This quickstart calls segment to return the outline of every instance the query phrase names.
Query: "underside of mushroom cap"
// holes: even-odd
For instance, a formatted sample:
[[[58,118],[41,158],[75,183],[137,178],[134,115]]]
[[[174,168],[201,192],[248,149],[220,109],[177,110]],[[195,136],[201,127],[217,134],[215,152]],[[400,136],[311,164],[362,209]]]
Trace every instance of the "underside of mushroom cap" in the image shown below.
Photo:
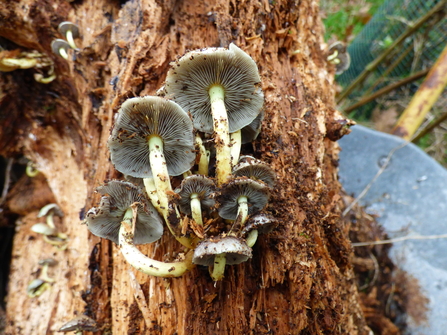
[[[242,263],[252,257],[252,249],[248,247],[244,240],[231,236],[227,236],[225,237],[217,237],[204,240],[200,242],[194,251],[194,254],[192,262],[195,264],[209,266],[213,265],[215,256],[221,254],[226,254],[226,264],[231,265]]]
[[[190,198],[192,194],[197,194],[198,198],[200,201],[202,209],[208,209],[214,205],[215,201],[213,197],[213,194],[215,190],[214,182],[210,179],[204,176],[200,175],[193,175],[188,177],[183,180],[180,188],[175,191],[181,196],[178,202],[181,211],[185,214],[191,214],[191,198]]]
[[[229,49],[221,48],[212,48],[190,51],[178,60],[172,63],[172,67],[168,72],[164,89],[167,97],[175,101],[192,115],[194,127],[202,132],[213,133],[213,122],[209,92],[210,86],[219,85],[224,88],[224,101],[229,123],[229,131],[234,132],[250,124],[259,114],[263,106],[264,96],[260,86],[260,78],[256,64],[252,58],[234,44],[230,44]]]
[[[222,186],[221,193],[216,199],[219,204],[218,212],[220,217],[224,219],[233,220],[237,219],[239,205],[238,200],[241,196],[247,197],[248,207],[248,214],[250,215],[259,211],[265,207],[269,198],[269,188],[265,183],[253,180],[246,177],[239,177]]]
[[[137,178],[147,178],[152,177],[150,162],[148,141],[151,136],[159,136],[163,142],[163,151],[169,175],[174,176],[180,175],[191,168],[195,159],[193,129],[191,120],[185,111],[174,102],[160,97],[148,97],[129,98],[122,105],[113,129],[108,141],[112,161],[118,171]]]
[[[266,163],[251,156],[242,156],[239,161],[237,165],[234,166],[233,171],[233,176],[240,177],[245,176],[251,179],[260,180],[265,183],[270,187],[273,187],[276,181],[276,175],[272,168]]]
[[[261,111],[255,119],[249,124],[241,129],[241,143],[243,144],[248,143],[255,140],[258,136],[261,130],[262,122],[264,118],[264,109],[261,110]]]
[[[135,226],[134,244],[142,244],[154,242],[162,236],[163,232],[163,226],[162,221],[154,208],[148,201],[141,189],[129,182],[119,181],[111,181],[99,187],[98,186],[97,191],[104,196],[101,199],[99,207],[95,207],[88,211],[86,218],[86,223],[90,231],[97,236],[108,239],[118,244],[118,235],[125,212],[132,204],[137,203],[137,218]]]
[[[259,234],[264,234],[268,233],[274,229],[278,224],[278,221],[272,216],[268,214],[263,213],[259,213],[249,218],[242,232],[242,234],[248,233],[250,231],[254,229],[258,230]]]

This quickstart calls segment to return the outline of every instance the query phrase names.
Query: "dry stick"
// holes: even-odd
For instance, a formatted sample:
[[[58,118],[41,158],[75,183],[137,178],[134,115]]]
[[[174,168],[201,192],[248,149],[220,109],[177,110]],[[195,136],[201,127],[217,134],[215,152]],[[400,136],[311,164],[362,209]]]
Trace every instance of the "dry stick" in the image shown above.
[[[337,99],[337,104],[338,104],[351,93],[354,89],[356,87],[365,80],[365,79],[386,57],[400,44],[409,36],[417,30],[429,19],[435,14],[439,11],[443,10],[445,6],[446,0],[441,1],[421,18],[415,22],[413,26],[408,27],[407,30],[396,39],[393,44],[374,60],[366,66],[365,70],[341,93]]]
[[[405,139],[405,140],[409,140],[420,126],[426,115],[437,100],[447,84],[447,44],[446,46],[433,66],[422,84],[403,113],[394,127],[392,133]]]
[[[415,143],[424,136],[438,126],[447,119],[447,113],[446,113],[442,115],[432,123],[430,124],[419,132],[419,134],[412,139],[411,142]]]
[[[352,246],[355,247],[365,246],[380,245],[398,242],[409,240],[423,240],[440,239],[447,238],[447,234],[444,234],[440,235],[428,235],[424,236],[424,235],[406,236],[385,240],[374,241],[366,242],[362,242],[352,243]]]
[[[150,311],[142,289],[134,273],[130,268],[128,272],[130,279],[131,284],[133,289],[134,289],[134,296],[140,310],[143,316],[147,328],[148,330],[151,326],[151,320]]]
[[[344,111],[346,114],[356,109],[373,100],[374,100],[380,96],[390,92],[401,86],[405,85],[418,79],[425,76],[429,71],[431,69],[425,69],[414,74],[399,81],[389,85],[377,91],[369,96],[362,98],[361,100],[345,109]]]
[[[5,171],[4,184],[0,200],[0,204],[1,206],[6,199],[10,185],[11,179],[11,170],[14,159],[13,158],[9,158],[11,159],[8,159]]]

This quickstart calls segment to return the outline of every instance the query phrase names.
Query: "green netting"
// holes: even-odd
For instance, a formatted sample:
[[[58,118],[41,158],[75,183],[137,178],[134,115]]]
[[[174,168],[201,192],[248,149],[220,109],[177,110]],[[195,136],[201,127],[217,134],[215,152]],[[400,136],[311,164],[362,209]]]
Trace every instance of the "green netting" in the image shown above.
[[[350,68],[336,79],[343,88],[349,85],[365,68],[371,62],[377,57],[416,21],[427,14],[432,8],[442,1],[440,0],[387,0],[378,10],[372,19],[356,37],[348,48],[352,60]],[[425,24],[404,41],[368,78],[351,93],[344,104],[346,106],[356,102],[358,98],[369,92],[373,92],[389,84],[400,80],[414,73],[432,66],[447,43],[447,19],[445,15],[447,8],[439,12],[428,19]],[[355,117],[368,118],[375,103],[371,103],[355,111]],[[372,90],[373,84],[385,74],[380,83]],[[397,64],[394,69],[387,73],[393,63]],[[413,83],[414,90],[417,90],[417,83]]]

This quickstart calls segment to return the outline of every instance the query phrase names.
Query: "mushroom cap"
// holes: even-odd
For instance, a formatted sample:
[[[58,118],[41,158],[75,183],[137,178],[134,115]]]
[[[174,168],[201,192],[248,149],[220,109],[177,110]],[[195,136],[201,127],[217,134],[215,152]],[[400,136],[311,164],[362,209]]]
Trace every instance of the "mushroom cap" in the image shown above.
[[[331,55],[335,52],[333,51],[338,51],[338,53],[345,53],[346,51],[346,44],[340,41],[336,41],[330,45],[328,50],[328,54]]]
[[[134,244],[142,244],[154,242],[160,238],[163,232],[163,228],[162,221],[154,208],[147,199],[143,190],[129,182],[113,180],[97,188],[97,192],[103,195],[101,199],[99,207],[90,209],[86,215],[86,223],[90,231],[97,236],[108,239],[118,244],[119,235],[119,231],[123,217],[127,209],[134,203],[138,202],[137,217],[135,227]]]
[[[259,134],[261,130],[262,122],[264,118],[264,109],[262,109],[260,113],[258,115],[250,124],[246,126],[241,129],[241,140],[242,144],[248,143],[255,140]]]
[[[54,216],[55,215],[59,217],[63,217],[64,215],[62,211],[58,205],[54,203],[53,203],[46,205],[40,209],[40,210],[37,216],[39,218],[43,217],[50,214],[52,211]]]
[[[98,330],[96,321],[85,315],[81,315],[81,316],[76,317],[65,324],[57,331],[59,332],[83,331],[97,332]]]
[[[226,264],[231,265],[238,264],[246,261],[252,257],[252,249],[248,247],[244,240],[231,236],[227,236],[225,237],[218,237],[206,239],[200,242],[195,249],[192,262],[195,264],[209,266],[213,265],[215,256],[224,253],[226,254]]]
[[[181,184],[179,188],[175,190],[180,197],[178,202],[181,212],[185,214],[191,214],[191,208],[190,206],[191,198],[190,198],[192,194],[197,194],[201,204],[202,209],[208,209],[214,205],[215,201],[213,197],[215,189],[214,182],[210,179],[204,176],[200,175],[193,175],[184,179]]]
[[[58,27],[58,31],[63,35],[65,35],[69,29],[72,33],[74,38],[80,37],[79,36],[79,29],[77,25],[73,23],[68,21],[63,21],[65,22],[61,22]]]
[[[195,159],[195,152],[192,122],[186,112],[174,102],[158,97],[147,96],[128,99],[122,105],[113,129],[108,141],[112,161],[116,169],[125,174],[139,178],[145,178],[152,177],[150,163],[148,142],[150,137],[156,135],[163,139],[163,151],[169,175],[176,176],[190,169]]]
[[[220,204],[218,210],[219,216],[225,219],[236,220],[239,206],[238,201],[239,197],[243,196],[247,197],[248,207],[248,214],[250,215],[264,208],[268,202],[269,196],[269,189],[267,185],[262,182],[253,180],[246,177],[238,177],[223,185],[220,194],[216,200]]]
[[[192,115],[194,127],[202,132],[213,133],[213,122],[210,99],[208,91],[212,85],[220,85],[224,88],[225,94],[224,102],[227,112],[230,132],[234,132],[250,124],[258,115],[263,107],[264,95],[259,85],[261,81],[256,64],[250,56],[235,45],[231,43],[229,49],[221,48],[210,48],[188,52],[175,62],[171,63],[172,67],[168,72],[164,89],[167,97],[175,101]]]
[[[66,52],[71,48],[67,41],[66,41],[62,39],[56,39],[52,41],[51,46],[52,52],[58,55],[59,55],[59,51],[61,48],[65,49]]]
[[[260,234],[264,234],[268,233],[272,230],[277,226],[278,222],[275,218],[270,215],[264,213],[261,213],[254,215],[248,219],[242,232],[244,234],[252,230],[257,229]]]
[[[351,59],[349,53],[347,52],[345,53],[340,53],[337,58],[339,60],[338,61],[335,65],[335,70],[336,68],[335,74],[339,75],[340,74],[344,72],[348,69],[349,69],[351,63]]]
[[[265,183],[270,187],[273,187],[276,181],[276,175],[271,167],[266,163],[251,156],[242,156],[239,161],[237,165],[235,165],[232,172],[234,176],[239,177],[245,176],[251,179],[260,180]]]

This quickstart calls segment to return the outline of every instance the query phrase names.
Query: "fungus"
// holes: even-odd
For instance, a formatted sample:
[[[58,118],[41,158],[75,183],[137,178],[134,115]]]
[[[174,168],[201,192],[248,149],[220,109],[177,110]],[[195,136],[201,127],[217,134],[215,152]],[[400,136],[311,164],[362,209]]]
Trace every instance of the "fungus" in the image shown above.
[[[49,258],[45,259],[39,261],[38,264],[43,266],[40,274],[39,278],[35,279],[31,281],[27,288],[27,293],[29,297],[36,297],[41,295],[46,290],[51,287],[51,284],[56,280],[48,276],[48,267],[55,266],[58,262],[53,259]]]
[[[162,221],[153,207],[147,200],[142,190],[130,182],[112,180],[96,189],[102,196],[99,207],[90,209],[87,213],[85,222],[92,233],[97,236],[108,239],[119,245],[119,232],[124,218],[133,217],[131,205],[135,203],[137,210],[136,220],[134,226],[135,233],[134,244],[144,244],[153,242],[159,239],[163,233],[163,228]]]
[[[37,169],[32,161],[28,161],[26,168],[26,175],[32,178],[38,175],[39,174],[39,170]]]
[[[195,264],[209,266],[213,266],[211,276],[214,281],[222,280],[226,264],[230,265],[239,264],[246,261],[252,257],[252,251],[243,240],[233,236],[220,236],[217,237],[206,239],[199,243],[194,251],[194,255],[192,261]]]
[[[74,331],[76,335],[80,335],[84,332],[82,331],[96,332],[98,331],[97,324],[97,322],[91,318],[85,315],[81,315],[81,316],[76,317],[63,325],[58,331],[58,332],[62,332],[66,333],[69,332]]]
[[[261,130],[262,122],[264,118],[264,109],[262,109],[260,113],[250,124],[246,126],[241,129],[241,140],[242,144],[248,143],[255,140],[259,134]]]
[[[213,181],[201,175],[193,175],[184,179],[179,189],[176,189],[176,193],[180,196],[179,203],[180,210],[185,214],[190,214],[197,224],[203,226],[202,213],[202,208],[208,209],[213,206],[215,202],[213,198],[214,186]]]
[[[66,39],[70,47],[74,49],[78,49],[74,41],[74,38],[78,38],[80,36],[79,31],[79,29],[77,25],[73,23],[68,21],[64,21],[59,24],[58,29],[59,32],[66,37]]]
[[[198,157],[198,174],[206,176],[208,175],[209,165],[210,152],[206,150],[203,144],[203,142],[200,136],[201,135],[196,134],[195,138],[195,142],[197,153],[198,151],[197,159]]]
[[[257,181],[244,177],[239,177],[234,179],[222,187],[220,195],[216,199],[219,204],[218,212],[220,217],[230,220],[238,220],[243,226],[248,216],[264,208],[268,201],[269,195],[269,188],[262,182]]]
[[[266,214],[260,213],[249,218],[245,226],[242,231],[242,234],[247,234],[246,242],[249,247],[252,247],[256,242],[257,238],[259,234],[264,234],[268,233],[275,228],[278,223],[276,219],[271,216]]]
[[[56,39],[52,41],[51,46],[52,52],[59,56],[60,56],[65,59],[68,60],[68,54],[67,52],[70,47],[70,46],[65,40],[61,39]]]
[[[329,47],[327,60],[331,63],[334,64],[336,69],[335,74],[338,75],[342,73],[348,69],[351,63],[351,59],[345,44],[339,41],[337,41]]]
[[[111,181],[97,188],[97,191],[103,195],[99,207],[90,209],[87,214],[85,222],[92,233],[98,236],[109,239],[118,244],[123,255],[128,263],[140,271],[149,275],[165,277],[173,277],[182,275],[184,272],[192,268],[191,260],[193,256],[187,256],[185,260],[171,263],[160,262],[152,259],[142,254],[134,245],[153,242],[157,240],[161,237],[163,229],[162,222],[157,213],[145,196],[143,191],[131,183],[122,181]]]
[[[231,172],[231,166],[230,133],[236,132],[253,121],[260,113],[264,100],[263,92],[259,86],[260,78],[256,64],[251,57],[231,42],[229,49],[221,48],[211,48],[189,52],[179,59],[168,72],[164,89],[167,97],[175,101],[192,115],[194,127],[200,131],[207,133],[215,132],[216,162],[216,174],[218,187],[226,182]]]
[[[259,180],[265,183],[270,187],[274,186],[276,179],[276,175],[271,167],[265,163],[251,156],[242,156],[240,159],[238,164],[234,166],[233,171],[233,175],[237,177],[245,176],[251,179]]]
[[[128,99],[122,104],[108,143],[111,154],[111,159],[116,169],[125,174],[140,178],[153,178],[160,206],[166,219],[168,215],[168,197],[167,192],[172,191],[169,176],[177,176],[190,169],[195,159],[193,134],[191,121],[185,111],[174,102],[158,97],[151,97],[147,96]]]
[[[64,251],[67,246],[66,241],[68,237],[66,234],[59,232],[54,223],[54,215],[61,217],[63,217],[63,214],[59,207],[55,204],[48,204],[41,209],[38,214],[37,218],[46,217],[46,223],[38,223],[32,226],[31,230],[35,232],[43,235],[44,241],[57,247]]]

